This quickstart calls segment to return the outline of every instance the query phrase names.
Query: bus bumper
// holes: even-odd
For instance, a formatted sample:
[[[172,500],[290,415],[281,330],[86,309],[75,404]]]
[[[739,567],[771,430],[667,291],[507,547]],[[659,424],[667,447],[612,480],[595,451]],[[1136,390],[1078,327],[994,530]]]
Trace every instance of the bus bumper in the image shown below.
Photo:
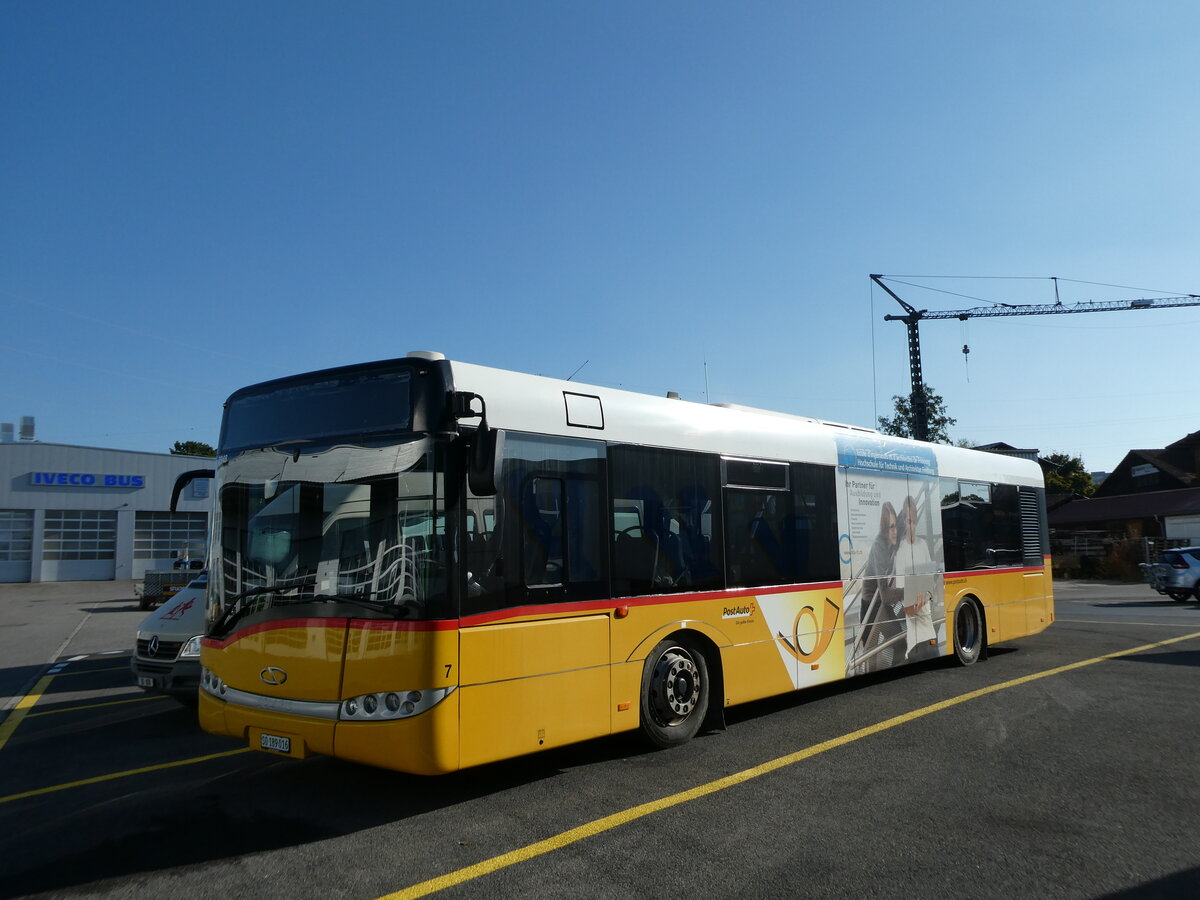
[[[315,753],[412,774],[433,775],[457,771],[460,767],[458,748],[459,691],[453,691],[434,707],[412,718],[369,722],[337,722],[246,707],[222,700],[200,691],[199,723],[206,732],[238,738],[252,749],[301,759]]]

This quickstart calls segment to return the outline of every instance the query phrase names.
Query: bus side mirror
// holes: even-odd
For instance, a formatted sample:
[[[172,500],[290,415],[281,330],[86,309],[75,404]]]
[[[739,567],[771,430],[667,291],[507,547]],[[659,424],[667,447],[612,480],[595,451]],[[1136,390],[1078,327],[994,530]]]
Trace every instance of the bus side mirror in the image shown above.
[[[479,418],[479,423],[474,435],[467,440],[467,472],[469,490],[478,496],[493,496],[498,493],[499,469],[503,454],[503,432],[488,426],[486,404],[482,396],[469,392],[454,392],[451,399],[455,418]],[[479,412],[474,409],[474,401],[479,401]]]
[[[169,508],[170,512],[176,512],[179,498],[184,488],[194,480],[202,478],[211,478],[215,477],[215,470],[211,469],[204,469],[200,470],[194,470],[182,473],[177,478],[172,493]]]
[[[468,485],[472,493],[478,496],[494,496],[498,491],[499,471],[503,453],[504,432],[500,430],[488,427],[484,418],[475,433],[471,438],[468,450]]]

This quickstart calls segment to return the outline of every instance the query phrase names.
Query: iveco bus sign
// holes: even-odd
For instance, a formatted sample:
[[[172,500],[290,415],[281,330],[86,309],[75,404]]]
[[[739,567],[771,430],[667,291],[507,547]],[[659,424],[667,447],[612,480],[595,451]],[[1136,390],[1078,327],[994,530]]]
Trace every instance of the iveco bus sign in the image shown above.
[[[145,475],[129,475],[55,472],[33,472],[29,474],[31,484],[37,486],[117,488],[143,488],[145,484]]]

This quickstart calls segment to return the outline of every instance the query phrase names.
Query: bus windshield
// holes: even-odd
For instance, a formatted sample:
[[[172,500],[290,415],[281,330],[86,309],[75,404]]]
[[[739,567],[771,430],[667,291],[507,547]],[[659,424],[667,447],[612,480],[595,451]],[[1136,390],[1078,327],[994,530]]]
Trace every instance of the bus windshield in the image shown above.
[[[265,384],[239,392],[232,397],[227,405],[221,437],[221,451],[226,454],[252,448],[329,443],[338,438],[366,438],[405,431],[411,427],[413,412],[410,369],[369,369],[321,373],[312,377]]]
[[[383,448],[342,446],[308,456],[269,450],[251,451],[225,461],[218,472],[218,499],[214,513],[215,538],[209,631],[220,634],[248,615],[303,604],[327,604],[328,615],[348,605],[356,615],[430,619],[444,614],[446,593],[444,486],[434,464],[436,453],[429,441],[421,438]],[[304,615],[320,615],[322,610],[306,609]]]

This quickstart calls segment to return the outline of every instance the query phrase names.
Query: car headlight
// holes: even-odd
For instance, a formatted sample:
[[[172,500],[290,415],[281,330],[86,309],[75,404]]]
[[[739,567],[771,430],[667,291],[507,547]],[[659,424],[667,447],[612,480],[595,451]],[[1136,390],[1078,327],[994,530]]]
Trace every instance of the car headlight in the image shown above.
[[[201,641],[202,635],[197,635],[192,637],[184,644],[179,653],[179,658],[199,658],[201,651]]]

